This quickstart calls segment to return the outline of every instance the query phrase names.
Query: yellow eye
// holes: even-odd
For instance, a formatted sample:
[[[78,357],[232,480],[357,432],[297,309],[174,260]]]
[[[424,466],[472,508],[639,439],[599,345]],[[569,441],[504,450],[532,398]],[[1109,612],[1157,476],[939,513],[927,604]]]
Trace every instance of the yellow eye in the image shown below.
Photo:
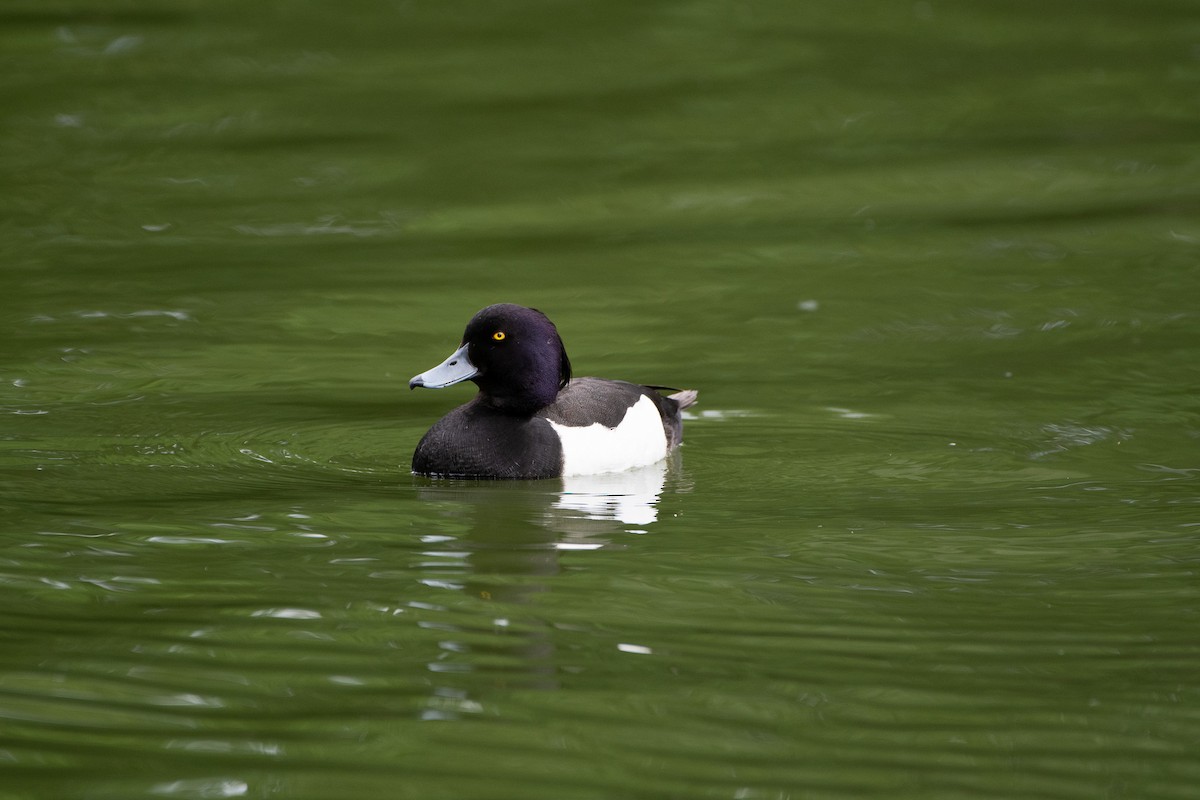
[[[506,333],[502,331],[496,331],[492,336],[493,339],[498,342],[506,340]]]

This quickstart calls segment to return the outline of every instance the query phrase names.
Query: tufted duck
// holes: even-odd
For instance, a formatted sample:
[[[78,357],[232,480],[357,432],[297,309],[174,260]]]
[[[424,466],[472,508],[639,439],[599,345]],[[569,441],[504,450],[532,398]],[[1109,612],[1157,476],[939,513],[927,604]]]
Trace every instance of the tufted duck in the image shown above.
[[[479,311],[468,323],[460,347],[443,363],[410,379],[410,387],[442,388],[469,379],[480,388],[474,399],[444,416],[422,437],[413,456],[412,471],[423,476],[528,479],[615,472],[655,463],[663,458],[682,441],[681,410],[696,402],[697,393],[692,389],[664,396],[654,387],[588,377],[571,380],[571,365],[554,324],[538,310],[511,304],[496,304]]]

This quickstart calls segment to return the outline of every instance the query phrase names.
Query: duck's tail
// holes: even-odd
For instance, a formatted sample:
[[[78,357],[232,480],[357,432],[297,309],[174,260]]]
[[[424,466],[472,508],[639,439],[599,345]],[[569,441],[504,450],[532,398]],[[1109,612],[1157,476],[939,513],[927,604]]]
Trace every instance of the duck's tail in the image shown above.
[[[681,410],[686,409],[697,403],[698,397],[698,391],[693,389],[679,391],[669,395],[668,398],[675,401]]]

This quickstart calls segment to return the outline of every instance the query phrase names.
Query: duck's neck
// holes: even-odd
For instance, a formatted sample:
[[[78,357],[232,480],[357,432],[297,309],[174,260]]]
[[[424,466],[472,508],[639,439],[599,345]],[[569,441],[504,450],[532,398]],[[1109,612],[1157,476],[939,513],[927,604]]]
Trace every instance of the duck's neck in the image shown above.
[[[557,396],[557,386],[552,394],[544,393],[532,393],[522,390],[510,392],[481,389],[475,402],[493,411],[512,416],[529,417],[554,402]]]

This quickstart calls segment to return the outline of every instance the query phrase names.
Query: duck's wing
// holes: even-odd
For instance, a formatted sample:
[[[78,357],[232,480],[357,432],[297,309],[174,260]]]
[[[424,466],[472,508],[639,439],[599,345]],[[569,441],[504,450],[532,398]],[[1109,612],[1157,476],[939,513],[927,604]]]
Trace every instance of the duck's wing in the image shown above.
[[[559,393],[555,402],[540,411],[538,415],[558,424],[574,427],[584,427],[597,423],[610,428],[617,427],[630,409],[647,393],[643,387],[627,382],[585,377],[572,380]]]
[[[575,427],[585,427],[597,423],[614,429],[622,422],[629,410],[644,397],[652,401],[659,411],[669,451],[682,441],[682,425],[680,410],[696,403],[697,394],[696,390],[685,390],[666,397],[658,391],[661,387],[645,386],[626,382],[586,377],[573,380],[559,394],[554,404],[541,410],[538,414],[557,424]]]

